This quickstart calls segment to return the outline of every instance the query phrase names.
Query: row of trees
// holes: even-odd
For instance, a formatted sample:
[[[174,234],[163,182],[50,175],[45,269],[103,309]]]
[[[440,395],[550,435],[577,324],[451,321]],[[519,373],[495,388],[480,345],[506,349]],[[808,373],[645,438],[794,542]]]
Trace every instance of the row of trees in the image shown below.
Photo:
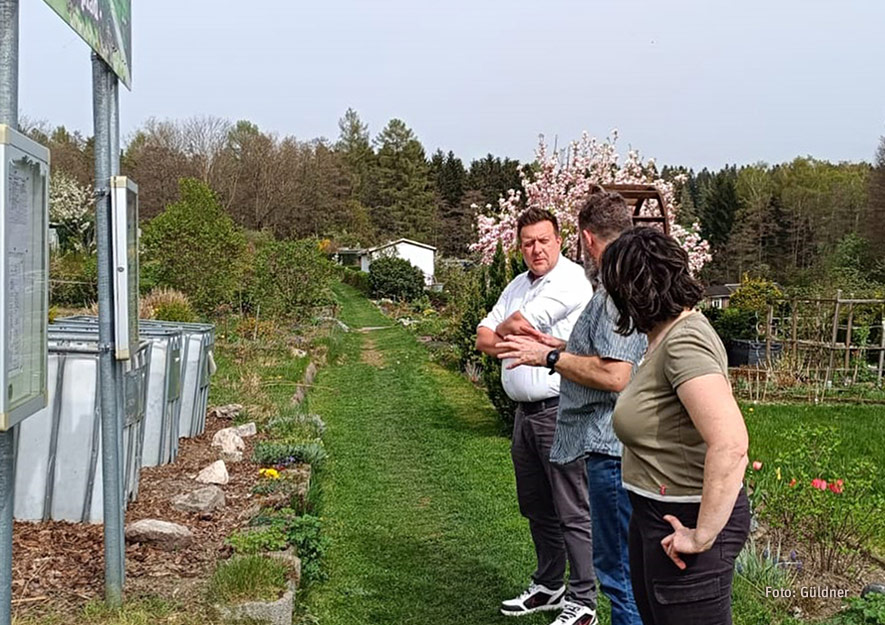
[[[429,157],[411,129],[403,121],[393,118],[373,140],[357,113],[349,109],[339,123],[340,133],[336,143],[322,138],[305,141],[264,132],[249,121],[230,122],[205,116],[182,121],[149,121],[129,139],[121,158],[121,170],[139,183],[141,216],[148,221],[179,199],[179,179],[191,177],[208,185],[237,224],[251,230],[267,230],[281,238],[326,237],[341,245],[369,245],[400,236],[435,244],[447,255],[464,255],[474,238],[476,215],[472,203],[482,206],[519,184],[518,161],[489,156],[466,165],[451,152],[438,151]],[[54,168],[85,186],[92,183],[93,151],[91,139],[64,129],[35,125],[29,133],[52,150]]]
[[[820,281],[849,266],[857,269],[854,283],[845,285],[849,288],[861,288],[869,281],[882,281],[885,257],[885,169],[885,148],[880,148],[876,166],[865,163],[832,163],[807,157],[771,167],[763,163],[740,167],[728,166],[718,171],[703,170],[697,173],[679,167],[664,167],[663,177],[673,180],[681,173],[686,179],[677,185],[680,207],[679,217],[685,224],[700,221],[702,235],[710,243],[713,259],[705,270],[705,277],[712,281],[736,282],[745,272],[791,285],[809,285]]]
[[[251,122],[202,117],[181,121],[149,121],[129,139],[121,157],[122,171],[139,182],[142,217],[148,221],[180,199],[178,181],[185,177],[199,180],[212,189],[224,210],[239,226],[251,230],[266,230],[281,238],[323,237],[339,245],[368,245],[403,236],[435,244],[444,255],[467,256],[469,245],[477,241],[477,216],[497,209],[498,198],[514,188],[526,196],[517,160],[490,156],[466,164],[452,152],[427,154],[414,132],[401,120],[393,119],[373,138],[356,112],[349,109],[339,122],[339,137],[333,142],[322,138],[305,141],[264,132]],[[747,272],[790,284],[827,280],[833,268],[848,269],[861,282],[882,281],[885,267],[885,140],[872,163],[831,163],[808,157],[777,165],[760,164],[695,172],[679,166],[646,173],[673,183],[679,223],[687,228],[697,221],[714,257],[704,271],[708,281],[734,282]],[[52,150],[54,169],[85,188],[92,182],[93,140],[65,129],[34,125],[29,133]],[[539,176],[541,165],[531,168]]]

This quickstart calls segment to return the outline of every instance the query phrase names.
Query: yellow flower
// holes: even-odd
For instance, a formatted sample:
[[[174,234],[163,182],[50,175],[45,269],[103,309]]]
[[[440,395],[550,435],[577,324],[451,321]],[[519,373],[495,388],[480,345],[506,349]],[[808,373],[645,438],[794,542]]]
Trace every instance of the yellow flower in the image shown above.
[[[753,412],[754,410],[753,406],[752,408],[751,406],[749,409],[749,412]]]
[[[780,466],[776,470],[776,478],[777,480],[781,480],[782,479]]]
[[[277,479],[280,477],[279,473],[276,469],[272,468],[263,468],[258,472],[263,476],[272,479]]]

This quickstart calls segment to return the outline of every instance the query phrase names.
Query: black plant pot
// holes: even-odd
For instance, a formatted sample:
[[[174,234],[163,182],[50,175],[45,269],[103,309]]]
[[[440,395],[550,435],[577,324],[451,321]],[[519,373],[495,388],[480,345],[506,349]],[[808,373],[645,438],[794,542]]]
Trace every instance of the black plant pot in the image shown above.
[[[735,367],[747,365],[752,366],[764,365],[766,360],[766,343],[763,341],[757,341],[733,339],[727,342],[726,347],[729,367]],[[773,362],[781,355],[783,348],[783,344],[778,342],[772,342],[771,347],[771,358]]]

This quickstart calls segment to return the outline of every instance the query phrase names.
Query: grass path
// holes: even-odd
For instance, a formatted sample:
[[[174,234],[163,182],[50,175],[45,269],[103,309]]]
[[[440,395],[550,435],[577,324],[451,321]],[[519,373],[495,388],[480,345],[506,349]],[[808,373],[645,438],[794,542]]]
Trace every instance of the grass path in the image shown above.
[[[346,334],[343,361],[323,371],[310,398],[310,409],[325,417],[329,427],[324,440],[331,456],[324,470],[324,515],[333,544],[327,561],[329,581],[309,591],[308,604],[323,625],[440,623],[446,625],[511,622],[496,613],[497,602],[526,584],[534,562],[527,525],[518,512],[507,438],[501,436],[497,418],[485,395],[463,378],[429,362],[426,350],[406,330],[398,327]],[[338,291],[343,306],[341,319],[354,329],[391,325],[371,304],[347,287]],[[526,624],[548,623],[551,618],[542,616],[519,621]]]

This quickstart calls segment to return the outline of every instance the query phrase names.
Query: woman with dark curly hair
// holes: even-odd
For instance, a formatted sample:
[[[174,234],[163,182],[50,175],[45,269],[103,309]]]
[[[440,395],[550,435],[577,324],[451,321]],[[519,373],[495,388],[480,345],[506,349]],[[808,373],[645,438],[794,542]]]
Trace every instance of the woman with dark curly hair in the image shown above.
[[[748,436],[742,415],[732,395],[728,379],[726,349],[705,317],[694,309],[702,295],[702,287],[690,274],[687,254],[674,239],[652,228],[633,228],[608,246],[601,261],[601,279],[619,313],[617,332],[627,334],[635,330],[648,334],[649,348],[630,385],[622,392],[613,415],[614,431],[623,443],[622,478],[633,505],[629,534],[630,568],[635,597],[644,625],[731,625],[731,591],[734,562],[749,533],[749,504],[741,482],[747,463]]]

